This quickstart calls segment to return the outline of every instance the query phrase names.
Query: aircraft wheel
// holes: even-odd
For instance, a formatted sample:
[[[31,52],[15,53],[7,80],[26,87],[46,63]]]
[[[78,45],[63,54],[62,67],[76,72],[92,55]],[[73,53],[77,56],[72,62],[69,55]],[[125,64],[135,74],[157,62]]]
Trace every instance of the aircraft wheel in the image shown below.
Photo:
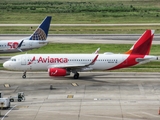
[[[75,73],[74,75],[74,79],[78,79],[79,77],[79,73]]]
[[[10,99],[10,102],[14,102],[14,99]]]
[[[27,78],[26,77],[26,72],[25,70],[22,76],[23,79]]]
[[[25,79],[26,77],[26,75],[23,75],[22,78]]]

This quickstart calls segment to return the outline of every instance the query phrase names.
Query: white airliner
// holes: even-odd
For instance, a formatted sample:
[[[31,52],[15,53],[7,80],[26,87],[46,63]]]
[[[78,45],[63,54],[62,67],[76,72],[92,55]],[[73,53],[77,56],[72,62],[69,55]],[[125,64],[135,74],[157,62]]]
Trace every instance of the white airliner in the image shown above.
[[[49,42],[47,41],[46,41],[48,34],[49,29],[51,20],[51,16],[47,16],[42,22],[40,25],[33,33],[30,37],[24,38],[20,40],[1,40],[0,43],[0,53],[7,53],[18,52],[32,49],[41,47],[47,44]]]
[[[35,71],[42,70],[48,70],[49,76],[65,76],[70,74],[71,72],[74,73],[74,78],[77,79],[79,78],[79,74],[78,72],[94,70],[111,70],[123,68],[133,66],[142,63],[150,62],[152,60],[158,60],[158,56],[150,56],[149,54],[154,34],[154,30],[146,30],[144,33],[136,42],[126,53],[122,54],[105,53],[103,54],[92,54],[27,54],[17,55],[11,58],[11,59],[7,61],[3,64],[4,68],[11,70],[23,70],[24,72],[22,76],[22,78],[26,78],[26,71],[30,71],[37,70]]]

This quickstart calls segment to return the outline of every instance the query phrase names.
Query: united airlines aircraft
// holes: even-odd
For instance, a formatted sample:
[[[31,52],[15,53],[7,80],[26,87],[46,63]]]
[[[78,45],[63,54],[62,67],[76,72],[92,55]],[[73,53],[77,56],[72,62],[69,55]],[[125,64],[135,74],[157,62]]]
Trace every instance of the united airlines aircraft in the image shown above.
[[[98,54],[96,51],[96,54],[44,54],[27,54],[17,55],[13,57],[11,57],[11,59],[7,61],[3,64],[4,68],[11,70],[20,70],[24,71],[22,78],[26,78],[26,72],[28,71],[32,71],[37,70],[35,71],[44,70],[48,70],[49,76],[63,76],[70,75],[70,73],[74,73],[74,78],[77,79],[79,78],[79,73],[77,72],[96,70],[112,70],[129,67],[132,66],[143,63],[149,62],[153,60],[157,60],[158,58],[157,56],[153,56],[149,55],[153,38],[154,34],[154,30],[146,30],[144,33],[135,43],[128,51],[123,54],[116,54],[110,53]]]
[[[41,47],[47,44],[49,42],[47,41],[46,41],[48,34],[49,29],[51,20],[51,16],[47,16],[42,22],[38,28],[34,31],[32,35],[26,38],[24,38],[20,40],[0,40],[0,53],[7,53],[18,52],[32,49]]]

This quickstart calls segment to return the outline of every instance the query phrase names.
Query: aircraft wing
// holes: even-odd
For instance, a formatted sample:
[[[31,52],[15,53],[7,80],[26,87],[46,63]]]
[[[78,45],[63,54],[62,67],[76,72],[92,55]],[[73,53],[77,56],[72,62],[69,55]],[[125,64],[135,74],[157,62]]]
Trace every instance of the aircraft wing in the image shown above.
[[[74,68],[72,69],[76,68],[80,68],[87,67],[94,64],[96,61],[99,55],[95,55],[97,56],[88,64],[75,64],[77,63],[73,64],[66,64],[52,65],[48,66],[48,68]]]
[[[51,67],[56,68],[76,68],[85,67],[87,65],[83,64],[61,64],[59,65],[51,65],[47,67],[49,68],[53,68]]]

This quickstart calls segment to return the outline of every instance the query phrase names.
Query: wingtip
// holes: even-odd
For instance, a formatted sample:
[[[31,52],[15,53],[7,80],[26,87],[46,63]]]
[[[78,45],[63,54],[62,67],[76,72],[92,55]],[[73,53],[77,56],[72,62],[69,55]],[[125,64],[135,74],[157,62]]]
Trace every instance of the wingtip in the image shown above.
[[[151,30],[151,35],[153,35],[155,31],[156,30]]]

